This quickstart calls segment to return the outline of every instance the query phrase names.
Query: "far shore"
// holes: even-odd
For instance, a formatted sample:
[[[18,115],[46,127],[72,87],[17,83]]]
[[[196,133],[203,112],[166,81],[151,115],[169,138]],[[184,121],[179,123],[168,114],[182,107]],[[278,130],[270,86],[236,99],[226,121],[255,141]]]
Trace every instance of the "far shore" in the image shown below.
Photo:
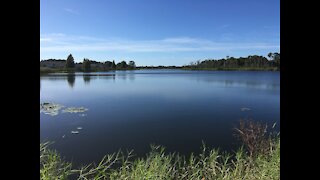
[[[141,70],[157,70],[155,69],[162,70],[164,69],[169,70],[178,70],[176,69],[183,70],[202,71],[280,71],[280,69],[278,68],[273,67],[267,68],[247,67],[235,68],[188,68],[178,67],[172,68],[160,67],[162,68],[156,67],[150,67],[144,68],[146,67],[140,68],[138,67],[134,69],[118,69],[114,70],[98,71],[91,71],[87,72],[81,71],[68,70],[62,69],[46,68],[40,67],[40,75],[54,75],[58,76],[59,75],[63,76],[66,74],[57,74],[60,73],[66,73],[70,74],[77,73],[83,73],[102,72],[121,71]],[[112,74],[78,74],[82,76],[84,75],[97,76],[112,76]]]

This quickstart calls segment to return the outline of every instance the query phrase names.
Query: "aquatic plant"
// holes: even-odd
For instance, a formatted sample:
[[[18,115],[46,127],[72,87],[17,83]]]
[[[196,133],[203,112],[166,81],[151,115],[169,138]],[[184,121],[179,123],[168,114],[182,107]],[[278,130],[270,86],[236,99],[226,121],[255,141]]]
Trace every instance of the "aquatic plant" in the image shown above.
[[[88,109],[83,107],[69,107],[65,109],[64,108],[63,112],[74,113],[78,113],[88,111]]]
[[[41,113],[47,114],[53,116],[55,116],[59,114],[59,110],[64,107],[63,105],[59,104],[44,102],[45,103],[40,103],[40,113],[43,112]]]
[[[60,110],[66,106],[63,105],[54,103],[44,102],[42,103],[40,103],[40,113],[48,114],[49,115],[54,116],[58,115]],[[88,111],[88,108],[82,107],[70,107],[63,109],[62,112],[67,113],[82,113]],[[86,116],[86,114],[80,114],[81,117]]]

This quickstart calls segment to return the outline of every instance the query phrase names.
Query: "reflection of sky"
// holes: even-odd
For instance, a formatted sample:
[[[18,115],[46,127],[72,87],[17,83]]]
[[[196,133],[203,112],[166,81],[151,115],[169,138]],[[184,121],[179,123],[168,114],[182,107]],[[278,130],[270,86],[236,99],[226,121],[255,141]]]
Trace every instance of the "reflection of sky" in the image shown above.
[[[65,105],[66,107],[75,106],[82,106],[88,108],[87,116],[81,118],[78,114],[66,113],[61,113],[57,116],[52,117],[48,115],[40,114],[40,138],[55,141],[57,149],[68,157],[87,158],[88,162],[92,161],[93,156],[103,155],[107,152],[112,153],[123,147],[133,148],[139,152],[144,152],[143,147],[147,147],[152,142],[156,142],[182,152],[183,150],[194,151],[198,150],[201,140],[207,140],[208,144],[227,147],[233,139],[232,134],[232,128],[240,118],[251,118],[259,120],[275,122],[280,120],[280,97],[279,72],[242,72],[168,71],[148,71],[126,71],[116,72],[114,76],[95,76],[85,77],[79,74],[75,76],[73,87],[70,87],[67,76],[41,77],[40,102],[53,102]],[[70,132],[78,126],[84,127],[79,135],[70,136]],[[90,155],[84,149],[89,147],[101,152],[96,152]],[[250,111],[240,111],[244,107],[250,108]],[[60,139],[66,133],[66,139]]]
[[[219,72],[195,73],[191,74],[190,71],[182,71],[184,74],[176,73],[181,71],[145,71],[124,71],[116,72],[116,76],[90,76],[89,82],[81,75],[75,77],[73,87],[70,87],[67,77],[43,77],[41,83],[41,101],[47,101],[56,102],[68,105],[73,105],[90,106],[97,110],[102,108],[96,105],[121,108],[122,107],[138,106],[133,109],[138,111],[142,111],[147,108],[151,111],[156,111],[151,108],[161,106],[171,106],[176,109],[187,104],[191,106],[203,107],[202,111],[210,107],[212,109],[220,109],[227,112],[227,108],[239,109],[242,106],[253,106],[258,109],[261,109],[261,113],[266,109],[273,109],[272,111],[279,111],[280,103],[280,96],[279,73],[275,72]]]
[[[67,77],[60,76],[56,77],[43,77],[41,84],[42,92],[46,90],[46,93],[41,95],[44,99],[47,96],[56,96],[56,98],[63,98],[80,97],[85,95],[91,98],[105,96],[118,96],[122,97],[129,96],[137,96],[156,95],[174,99],[181,98],[197,98],[215,96],[223,96],[224,93],[228,93],[228,97],[234,98],[239,97],[239,93],[259,93],[270,94],[279,93],[280,86],[279,81],[279,76],[271,72],[273,77],[245,76],[236,74],[231,76],[223,76],[215,74],[142,74],[144,73],[137,74],[131,73],[126,75],[125,71],[118,73],[114,76],[91,76],[85,77],[76,75],[74,84],[72,89],[65,89],[67,85]],[[85,93],[90,92],[90,95]],[[95,85],[88,85],[89,83]],[[61,92],[63,89],[64,93]]]

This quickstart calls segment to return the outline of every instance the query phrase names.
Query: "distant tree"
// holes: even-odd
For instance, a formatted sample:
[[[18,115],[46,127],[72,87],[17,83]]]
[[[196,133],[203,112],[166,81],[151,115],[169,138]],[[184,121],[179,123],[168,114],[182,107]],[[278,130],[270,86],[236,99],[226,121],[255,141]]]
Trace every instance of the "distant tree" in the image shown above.
[[[111,61],[107,61],[105,62],[104,63],[104,67],[107,69],[112,69],[112,62]]]
[[[112,69],[116,69],[116,65],[114,59],[112,62],[112,66],[111,67]]]
[[[116,68],[119,69],[126,69],[128,66],[126,62],[127,61],[122,61],[116,65]]]
[[[66,63],[66,68],[74,68],[75,66],[74,59],[71,53],[67,58]]]
[[[135,62],[133,61],[129,61],[129,64],[128,65],[130,69],[135,69],[136,67]]]
[[[85,58],[83,61],[83,62],[82,66],[84,71],[87,72],[91,71],[91,61],[90,60]]]
[[[280,60],[280,53],[275,52],[277,53],[273,53],[273,59],[276,60]]]
[[[261,68],[261,69],[265,68],[276,67],[278,68],[280,65],[280,54],[278,53],[269,53],[267,57],[272,58],[269,62],[266,57],[263,56],[253,55],[247,57],[233,58],[235,57],[226,56],[226,59],[221,59],[217,60],[213,59],[207,59],[203,61],[201,61],[191,62],[189,66],[186,67],[194,69],[203,68],[212,68],[220,70],[224,69],[245,68]]]
[[[273,60],[273,53],[269,52],[271,53],[268,53],[268,56],[270,60]]]
[[[277,67],[279,68],[280,66],[280,53],[274,53],[273,56],[273,58]]]

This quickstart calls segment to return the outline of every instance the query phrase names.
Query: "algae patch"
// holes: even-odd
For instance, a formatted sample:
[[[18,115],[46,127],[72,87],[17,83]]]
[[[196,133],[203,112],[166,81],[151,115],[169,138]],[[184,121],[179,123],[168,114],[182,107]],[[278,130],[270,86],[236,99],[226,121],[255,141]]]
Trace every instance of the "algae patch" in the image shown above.
[[[40,114],[41,112],[48,115],[55,116],[59,114],[59,110],[63,108],[64,106],[60,104],[50,103],[44,102],[46,103],[40,103]]]
[[[64,109],[63,112],[74,113],[81,113],[86,111],[89,109],[82,107],[71,107]]]
[[[67,107],[64,109],[62,108],[66,107],[63,105],[54,103],[44,102],[42,103],[40,103],[40,113],[43,113],[48,115],[55,116],[59,114],[60,110],[63,109],[63,110],[61,111],[64,113],[82,113],[88,111],[88,109],[84,107]],[[86,114],[80,114],[80,116],[86,116]]]
[[[252,109],[244,107],[240,109],[242,110],[240,111],[248,111]]]

